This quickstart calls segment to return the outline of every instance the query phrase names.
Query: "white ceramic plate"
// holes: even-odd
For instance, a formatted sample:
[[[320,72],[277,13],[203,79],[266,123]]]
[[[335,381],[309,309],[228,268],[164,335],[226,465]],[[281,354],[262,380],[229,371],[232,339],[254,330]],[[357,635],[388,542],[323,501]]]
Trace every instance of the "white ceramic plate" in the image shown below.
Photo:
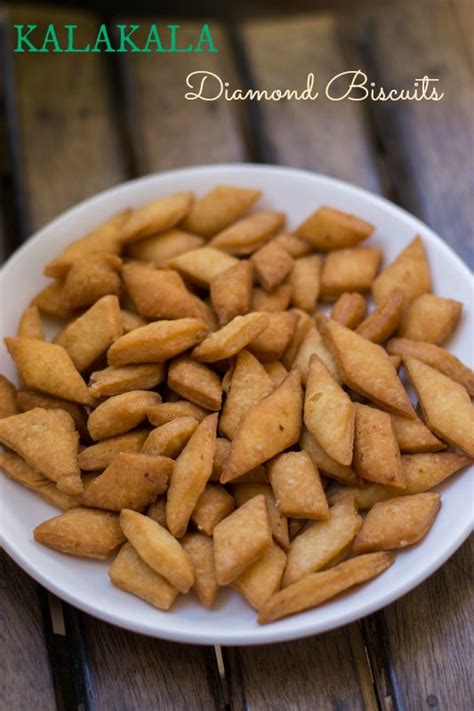
[[[137,598],[115,588],[110,584],[107,573],[108,564],[56,553],[34,542],[31,531],[37,524],[59,512],[25,489],[2,476],[0,522],[5,549],[26,572],[61,598],[92,615],[130,630],[165,639],[197,644],[252,645],[293,639],[327,631],[358,619],[383,607],[414,588],[446,561],[468,536],[472,523],[472,469],[453,477],[439,488],[442,493],[442,507],[433,527],[422,543],[397,554],[395,563],[378,578],[320,607],[265,626],[258,626],[255,612],[231,589],[221,590],[214,611],[204,610],[193,595],[181,596],[169,613],[160,612]],[[42,266],[67,245],[118,211],[176,191],[191,189],[201,195],[217,184],[225,183],[263,189],[264,197],[257,207],[286,211],[291,229],[320,204],[327,204],[358,215],[376,225],[376,233],[367,244],[383,246],[386,260],[390,262],[417,233],[422,236],[431,264],[435,294],[460,299],[465,305],[462,322],[449,346],[450,350],[466,362],[471,362],[470,345],[473,341],[471,276],[467,268],[442,240],[421,222],[389,202],[348,184],[316,174],[281,167],[254,165],[223,165],[198,167],[148,176],[113,188],[75,207],[42,229],[18,250],[3,269],[0,282],[1,336],[15,333],[20,314],[32,297],[47,281],[42,275]],[[16,379],[15,369],[1,342],[1,371],[12,380]]]

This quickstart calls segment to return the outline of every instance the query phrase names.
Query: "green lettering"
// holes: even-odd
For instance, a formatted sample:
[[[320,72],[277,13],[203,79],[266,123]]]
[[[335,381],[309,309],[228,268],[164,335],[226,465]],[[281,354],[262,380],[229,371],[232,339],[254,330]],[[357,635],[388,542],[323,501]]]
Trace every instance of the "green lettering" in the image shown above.
[[[19,24],[14,26],[17,32],[17,45],[13,52],[23,52],[27,51],[32,52],[37,52],[38,50],[27,37],[38,27],[34,24],[27,25],[28,30],[25,34],[23,31],[24,25]],[[27,50],[23,49],[24,44],[27,48]]]
[[[103,52],[101,51],[110,52],[116,52],[112,45],[108,33],[107,28],[105,24],[101,24],[98,30],[95,43],[90,52]],[[101,43],[105,45],[105,51],[100,47]]]
[[[53,24],[48,24],[46,32],[44,36],[43,44],[39,50],[39,52],[46,53],[50,52],[48,45],[52,45],[53,47],[52,52],[63,52],[57,37],[55,28]]]
[[[180,53],[193,52],[193,47],[191,42],[185,49],[183,48],[181,49],[176,47],[176,31],[182,26],[178,25],[166,25],[170,31],[170,41],[171,39],[170,45],[169,52]]]
[[[74,45],[74,39],[75,31],[78,27],[78,25],[64,25],[65,29],[67,30],[68,42],[67,47],[65,50],[66,53],[82,53],[90,51],[90,43],[86,44],[84,48],[76,48]]]
[[[160,38],[156,24],[152,24],[150,27],[146,42],[142,51],[145,52],[151,52],[150,45],[152,44],[156,44],[155,52],[164,52],[166,51],[163,46]]]
[[[131,35],[138,29],[139,29],[140,25],[134,24],[130,25],[130,29],[128,33],[126,31],[128,25],[117,24],[116,26],[119,31],[120,35],[120,44],[116,52],[127,52],[126,44],[130,47],[132,52],[141,52],[140,48],[130,39]]]
[[[208,46],[207,52],[218,52],[218,50],[215,46],[213,42],[210,29],[208,24],[204,24],[202,27],[200,37],[194,52],[201,52],[204,50],[200,47],[204,44]]]

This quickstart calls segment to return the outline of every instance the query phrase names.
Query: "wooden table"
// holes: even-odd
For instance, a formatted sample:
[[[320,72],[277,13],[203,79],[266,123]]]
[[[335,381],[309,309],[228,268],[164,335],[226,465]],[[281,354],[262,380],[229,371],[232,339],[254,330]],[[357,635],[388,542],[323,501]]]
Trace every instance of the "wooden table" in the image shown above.
[[[98,18],[81,12],[12,7],[3,17],[1,91],[5,109],[0,138],[2,142],[2,246],[4,257],[32,232],[71,205],[103,189],[140,174],[195,164],[242,161],[277,163],[328,173],[385,195],[413,212],[437,230],[463,259],[472,260],[472,207],[470,114],[473,104],[471,0],[433,0],[359,10],[348,15],[312,14],[211,25],[219,54],[158,56],[146,55],[12,54],[10,23],[49,23],[79,25],[82,40],[91,38]],[[218,649],[188,646],[146,638],[100,622],[51,597],[4,555],[2,561],[0,593],[0,705],[2,709],[187,709],[436,709],[463,711],[474,707],[468,674],[471,610],[468,589],[472,561],[468,542],[438,572],[417,589],[380,612],[339,630],[296,642],[259,647]],[[191,107],[184,99],[184,79],[191,67],[214,70],[241,87],[301,87],[309,70],[323,81],[348,68],[362,68],[384,86],[402,87],[425,74],[439,77],[446,96],[442,102],[332,103],[328,101],[249,104],[195,102]],[[195,24],[181,22],[191,37]]]

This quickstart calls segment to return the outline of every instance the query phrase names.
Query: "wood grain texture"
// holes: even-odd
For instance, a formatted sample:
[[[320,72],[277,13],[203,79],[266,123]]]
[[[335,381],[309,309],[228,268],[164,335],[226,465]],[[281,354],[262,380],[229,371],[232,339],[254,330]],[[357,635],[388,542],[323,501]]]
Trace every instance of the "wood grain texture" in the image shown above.
[[[184,94],[191,90],[186,85],[186,77],[190,72],[207,70],[218,74],[224,81],[232,77],[234,72],[227,35],[217,23],[211,23],[212,36],[219,53],[158,55],[150,54],[128,54],[123,57],[122,67],[125,83],[126,111],[137,170],[139,174],[201,164],[239,161],[244,159],[244,142],[239,130],[239,118],[237,108],[223,100],[215,102],[185,100]],[[179,47],[186,47],[188,43],[197,41],[201,24],[196,22],[176,21],[179,26]],[[150,19],[163,28],[173,21]],[[122,21],[128,24],[134,21],[128,18]]]
[[[16,114],[10,118],[15,141],[16,167],[26,213],[27,230],[33,230],[44,224],[72,205],[124,179],[121,154],[117,139],[105,76],[103,54],[11,53],[11,47],[7,55],[13,76],[10,85],[12,92],[11,105]],[[97,23],[90,15],[76,11],[64,11],[54,8],[54,22],[58,28],[65,24],[78,24],[76,45],[80,46],[94,38]],[[27,7],[10,7],[7,16],[8,23],[39,24],[39,33],[52,18],[52,11],[35,6]]]
[[[380,192],[380,181],[374,168],[375,156],[369,139],[363,106],[354,102],[342,106],[339,102],[331,102],[324,96],[324,88],[329,79],[348,68],[337,33],[337,20],[332,16],[304,15],[300,16],[246,22],[241,28],[241,37],[252,83],[255,88],[286,88],[305,89],[307,73],[314,72],[320,96],[314,101],[263,101],[257,108],[261,118],[260,137],[263,141],[263,160],[324,173],[349,181],[376,192]]]
[[[108,84],[99,55],[60,55],[45,55],[14,55],[14,74],[16,102],[15,122],[18,128],[18,154],[20,158],[19,186],[25,196],[30,226],[37,226],[54,217],[70,204],[126,178],[116,134],[113,109],[107,98]],[[218,688],[218,676],[212,665],[212,652],[204,648],[170,645],[126,632],[79,613],[65,605],[66,639],[64,646],[69,652],[71,668],[66,671],[72,677],[76,700],[89,696],[96,708],[110,708],[111,698],[116,708],[171,708],[174,700],[182,709],[214,708],[214,690]],[[81,25],[81,41],[87,41],[93,34],[96,22],[90,14],[55,11],[55,22]],[[32,643],[37,637],[31,632],[32,640],[27,640],[28,630],[26,626],[13,633],[8,649],[11,663],[21,658],[22,645]],[[11,17],[16,22],[42,23],[52,15],[45,10],[16,8]],[[28,579],[19,571],[18,589]],[[16,684],[24,684],[23,675],[17,674]],[[23,615],[17,595],[17,603],[20,622]],[[8,678],[13,690],[13,669]],[[14,608],[14,596],[9,603],[9,611]],[[35,666],[32,661],[30,674],[35,675]],[[5,593],[11,599],[13,593],[9,590]],[[32,682],[32,694],[36,687]]]
[[[474,65],[474,43],[473,39],[474,19],[474,4],[469,0],[451,0],[451,4],[453,9],[454,15],[457,21],[459,31],[463,39],[465,49],[472,68]]]
[[[56,709],[55,694],[42,623],[42,615],[37,586],[4,552],[0,550],[0,650],[0,706],[11,711],[22,711],[29,708],[40,708],[45,711]]]
[[[375,707],[365,706],[353,659],[350,650],[347,627],[323,635],[286,643],[253,647],[228,649],[226,654],[229,669],[228,680],[234,710],[257,711],[264,709],[297,709],[303,711],[347,708],[353,710]]]
[[[472,709],[474,705],[474,693],[470,671],[472,655],[472,622],[474,614],[474,606],[472,601],[473,557],[474,549],[472,536],[446,564],[423,584],[384,610],[386,640],[394,677],[394,697],[383,708],[391,708],[394,702],[408,711],[433,708],[446,709]],[[381,676],[384,672],[375,663],[373,667],[377,683],[381,689],[385,683]],[[375,631],[369,617],[367,626],[369,635]]]
[[[218,708],[214,663],[212,648],[194,647],[156,640],[122,630],[86,615],[83,626],[92,674],[92,689],[95,711],[107,710],[111,708],[148,710],[163,709],[185,709],[190,711]]]
[[[473,258],[472,226],[474,222],[474,174],[472,170],[472,107],[474,103],[474,82],[464,49],[464,43],[450,3],[446,0],[429,2],[406,3],[350,18],[347,31],[358,36],[361,61],[373,81],[388,88],[412,88],[414,79],[426,75],[439,78],[439,88],[446,96],[440,101],[374,102],[370,104],[384,151],[396,198],[404,207],[426,221],[470,264]]]

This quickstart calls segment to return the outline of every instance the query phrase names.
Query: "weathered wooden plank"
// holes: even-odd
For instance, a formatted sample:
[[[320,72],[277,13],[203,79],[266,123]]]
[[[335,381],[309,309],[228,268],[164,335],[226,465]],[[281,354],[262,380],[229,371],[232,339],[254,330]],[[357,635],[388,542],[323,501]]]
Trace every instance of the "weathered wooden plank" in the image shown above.
[[[257,709],[266,707],[277,708],[319,709],[342,707],[375,709],[377,704],[368,666],[360,626],[356,624],[344,629],[296,642],[260,647],[229,649],[226,656],[230,690],[236,708]],[[261,160],[299,167],[330,174],[359,184],[378,192],[381,188],[375,157],[368,138],[368,129],[362,109],[354,104],[345,110],[320,96],[315,103],[299,101],[281,102],[264,101],[257,107],[250,107],[251,144],[257,144],[257,152]],[[322,86],[333,76],[345,68],[337,38],[337,25],[332,17],[312,15],[303,17],[250,21],[245,23],[236,38],[243,73],[242,82],[246,80],[255,88],[303,88],[308,71],[313,71]]]
[[[430,3],[405,3],[348,19],[349,32],[358,34],[360,58],[372,80],[387,88],[410,88],[415,79],[426,75],[438,79],[439,90],[446,94],[441,101],[402,101],[372,102],[369,107],[374,117],[397,199],[402,205],[434,227],[467,262],[473,259],[473,244],[470,238],[474,221],[472,154],[472,107],[474,103],[474,81],[465,55],[463,40],[450,1],[441,0]]]
[[[234,708],[255,711],[265,708],[275,709],[322,710],[339,708],[362,709],[373,709],[377,708],[371,692],[365,705],[349,644],[348,627],[322,635],[292,642],[267,646],[227,649],[227,659],[230,669],[228,681]]]
[[[402,4],[394,8],[350,17],[344,28],[345,38],[357,36],[360,64],[378,84],[398,88],[409,85],[414,78],[425,75],[437,76],[446,95],[441,102],[393,102],[369,104],[397,200],[431,225],[466,259],[470,257],[473,216],[470,159],[472,141],[469,114],[473,96],[473,81],[466,62],[461,38],[449,2]],[[469,585],[468,562],[469,550],[467,543],[442,569],[417,589],[380,613],[364,620],[363,627],[382,708],[392,709],[394,703],[410,709],[433,706],[471,708],[467,663],[472,633],[469,620],[473,618],[467,595]]]
[[[123,179],[124,175],[121,154],[113,121],[102,56],[98,54],[12,53],[11,46],[7,56],[12,65],[14,81],[11,100],[18,118],[14,126],[16,134],[16,164],[18,183],[21,187],[24,207],[30,218],[25,230],[33,230],[44,224],[72,205]],[[87,13],[63,11],[56,8],[52,11],[35,6],[25,8],[21,6],[9,9],[8,18],[11,24],[38,24],[39,35],[53,18],[57,28],[65,24],[77,24],[77,46],[81,46],[95,35],[96,21]]]
[[[444,708],[469,709],[474,706],[474,693],[470,676],[470,660],[472,656],[472,621],[474,612],[471,592],[473,571],[472,567],[473,551],[472,537],[449,561],[426,582],[384,610],[384,621],[388,651],[396,680],[395,699],[387,699],[382,708],[391,709],[394,701],[409,711],[417,711],[422,708]],[[373,667],[379,689],[384,683],[380,676],[383,672],[377,665],[377,660],[373,657]],[[367,635],[373,634],[375,616],[367,619]]]
[[[0,705],[4,708],[13,711],[21,711],[28,708],[56,709],[55,694],[42,623],[42,612],[36,583],[19,569],[16,565],[4,552],[0,550],[0,646],[2,650],[0,657]]]
[[[96,711],[106,710],[111,708],[152,710],[157,709],[187,709],[194,711],[200,709],[213,709],[218,707],[215,662],[213,658],[213,648],[195,647],[157,640],[124,631],[87,616],[83,626],[88,652],[93,685],[94,705]]]
[[[218,49],[218,53],[187,54],[129,54],[125,56],[122,65],[126,91],[126,112],[137,169],[139,174],[193,165],[244,160],[244,143],[238,128],[238,114],[236,108],[223,100],[215,102],[185,100],[185,93],[191,91],[185,82],[189,73],[206,70],[217,74],[225,80],[234,76],[228,38],[217,23],[211,23],[212,38]],[[197,43],[201,23],[184,21],[155,20],[160,28],[166,28],[167,24],[179,24],[179,47],[185,47],[191,42]],[[128,18],[124,22],[129,24],[134,21]]]
[[[262,101],[257,110],[261,117],[260,136],[263,140],[262,159],[266,162],[274,162],[328,174],[351,182],[376,192],[381,190],[380,181],[374,167],[374,151],[369,141],[364,109],[359,103],[352,102],[343,106],[326,98],[324,88],[329,80],[347,68],[337,32],[337,23],[334,16],[313,14],[300,16],[247,22],[242,26],[241,41],[252,84],[256,88],[305,89],[308,72],[313,72],[319,95],[315,101],[294,100]]]
[[[114,108],[107,97],[108,89],[103,63],[107,59],[85,54],[56,56],[39,55],[40,62],[36,64],[37,55],[12,55],[15,79],[15,119],[17,127],[18,183],[24,195],[28,225],[36,226],[53,217],[70,204],[126,178],[114,117]],[[208,649],[167,644],[123,631],[82,614],[65,604],[65,638],[60,643],[69,657],[68,675],[73,679],[75,700],[101,708],[170,708],[176,698],[182,708],[213,708],[216,704],[218,681]],[[80,41],[84,43],[94,36],[97,23],[91,14],[53,11],[56,24],[75,24],[81,27]],[[31,8],[15,10],[11,17],[15,22],[44,23],[50,15],[47,11]],[[24,678],[18,672],[17,683],[24,684]],[[15,641],[21,643],[20,634]]]
[[[474,25],[474,6],[471,0],[451,0],[452,5],[455,17],[458,23],[458,27],[464,42],[464,47],[472,66],[474,66],[474,45],[472,33]]]

